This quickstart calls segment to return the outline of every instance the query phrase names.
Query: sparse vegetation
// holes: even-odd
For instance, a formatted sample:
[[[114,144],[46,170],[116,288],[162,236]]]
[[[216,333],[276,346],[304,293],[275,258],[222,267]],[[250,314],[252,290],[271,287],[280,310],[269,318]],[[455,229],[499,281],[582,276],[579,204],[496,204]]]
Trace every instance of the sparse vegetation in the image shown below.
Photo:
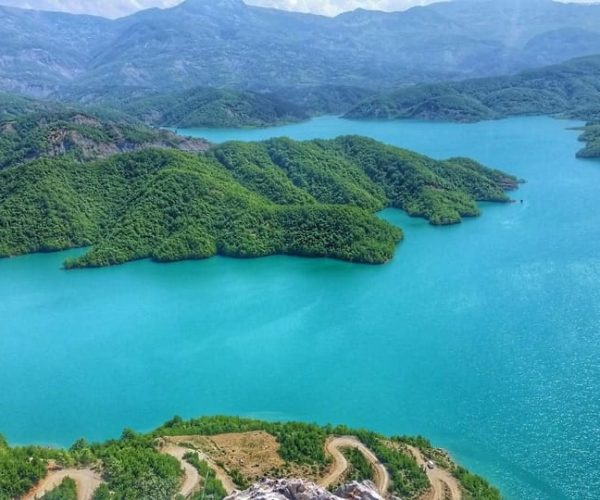
[[[206,462],[199,459],[197,453],[189,452],[183,458],[197,469],[202,479],[201,490],[194,497],[195,500],[208,499],[220,500],[226,496],[226,492],[221,482],[216,476],[214,471],[210,468]]]
[[[323,466],[329,462],[325,454],[324,447],[328,433],[327,428],[312,424],[289,422],[278,422],[272,423],[256,420],[233,417],[215,416],[217,417],[203,417],[186,421],[176,417],[155,431],[155,436],[200,435],[211,435],[257,431],[264,431],[276,437],[280,445],[279,453],[285,461],[311,465],[316,464]]]

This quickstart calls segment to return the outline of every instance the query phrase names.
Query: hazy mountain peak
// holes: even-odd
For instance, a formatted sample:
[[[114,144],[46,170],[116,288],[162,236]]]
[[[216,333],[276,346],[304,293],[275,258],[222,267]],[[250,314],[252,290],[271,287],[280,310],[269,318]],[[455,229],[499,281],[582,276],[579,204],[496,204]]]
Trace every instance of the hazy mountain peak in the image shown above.
[[[236,9],[245,8],[246,4],[241,0],[185,0],[180,6],[185,9],[190,10],[213,10],[232,9]]]
[[[492,3],[502,5],[508,5],[513,6],[526,5],[528,6],[541,4],[545,5],[548,4],[557,3],[556,0],[452,0],[456,3]]]
[[[293,86],[347,85],[376,89],[391,85],[512,73],[523,69],[556,63],[575,57],[600,53],[600,8],[575,4],[561,4],[548,0],[464,0],[437,3],[400,12],[389,13],[360,10],[333,18],[247,6],[242,0],[188,0],[174,8],[141,12],[117,21],[79,16],[52,16],[21,10],[18,15],[6,14],[0,24],[0,89],[42,96],[57,92],[61,95],[86,89],[95,92],[113,88],[116,82],[125,87],[171,90],[202,86],[219,86],[249,89],[274,89]]]

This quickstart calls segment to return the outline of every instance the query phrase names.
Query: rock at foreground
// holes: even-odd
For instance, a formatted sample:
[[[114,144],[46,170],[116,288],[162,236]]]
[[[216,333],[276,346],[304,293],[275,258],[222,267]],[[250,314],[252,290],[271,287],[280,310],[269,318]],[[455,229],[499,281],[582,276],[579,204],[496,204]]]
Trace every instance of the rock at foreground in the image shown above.
[[[311,482],[304,481],[300,479],[264,479],[243,492],[236,492],[227,497],[225,500],[337,500],[341,499],[360,500],[384,500],[377,491],[375,485],[369,481],[361,482],[353,482],[341,487],[333,493]]]
[[[383,497],[379,493],[374,483],[370,481],[364,481],[362,482],[354,481],[342,486],[335,491],[335,495],[340,498],[355,500],[383,500]]]

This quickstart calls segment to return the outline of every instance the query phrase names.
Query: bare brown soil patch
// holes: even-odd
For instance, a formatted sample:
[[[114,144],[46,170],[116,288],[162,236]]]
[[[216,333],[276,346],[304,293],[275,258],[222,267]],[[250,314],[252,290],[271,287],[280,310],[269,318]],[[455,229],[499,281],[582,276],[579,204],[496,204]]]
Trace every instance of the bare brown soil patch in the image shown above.
[[[226,472],[237,471],[249,481],[254,481],[259,478],[270,475],[275,471],[282,471],[285,467],[285,463],[279,455],[279,444],[273,436],[263,431],[225,434],[213,436],[180,436],[175,438],[182,446],[190,445],[206,454],[211,460]]]
[[[254,432],[226,434],[208,437],[208,440],[212,446],[211,454],[215,461],[221,461],[228,470],[239,470],[244,477],[251,478],[263,477],[274,469],[281,469],[285,464],[279,454],[279,445],[274,436],[262,431]]]
[[[201,451],[217,466],[229,475],[236,470],[249,482],[254,482],[264,477],[299,477],[314,481],[318,479],[322,472],[317,467],[303,466],[287,463],[282,459],[279,453],[280,446],[275,437],[263,431],[255,431],[244,433],[233,433],[210,436],[178,436],[169,439],[181,445],[194,448]]]

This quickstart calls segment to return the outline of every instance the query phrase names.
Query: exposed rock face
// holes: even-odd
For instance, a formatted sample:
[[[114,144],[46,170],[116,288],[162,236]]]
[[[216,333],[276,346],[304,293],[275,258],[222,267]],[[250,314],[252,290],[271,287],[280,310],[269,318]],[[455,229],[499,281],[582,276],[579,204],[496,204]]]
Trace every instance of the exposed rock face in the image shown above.
[[[374,483],[370,481],[358,482],[357,480],[340,487],[334,494],[341,498],[356,500],[382,500],[381,496],[378,492]]]
[[[377,491],[375,485],[369,481],[361,483],[357,482],[353,482],[340,488],[334,493],[329,492],[313,483],[297,479],[264,479],[246,490],[241,492],[234,493],[226,498],[226,500],[338,500],[342,499],[357,500],[384,500]]]
[[[202,139],[184,138],[167,131],[158,131],[153,138],[143,142],[135,142],[122,137],[118,128],[113,126],[112,131],[114,136],[109,143],[89,138],[77,131],[66,128],[58,128],[48,133],[48,150],[44,153],[49,156],[58,156],[66,154],[77,148],[81,154],[81,159],[86,160],[103,159],[115,154],[133,152],[149,148],[165,149],[172,148],[190,152],[202,152],[208,150],[209,144]]]

